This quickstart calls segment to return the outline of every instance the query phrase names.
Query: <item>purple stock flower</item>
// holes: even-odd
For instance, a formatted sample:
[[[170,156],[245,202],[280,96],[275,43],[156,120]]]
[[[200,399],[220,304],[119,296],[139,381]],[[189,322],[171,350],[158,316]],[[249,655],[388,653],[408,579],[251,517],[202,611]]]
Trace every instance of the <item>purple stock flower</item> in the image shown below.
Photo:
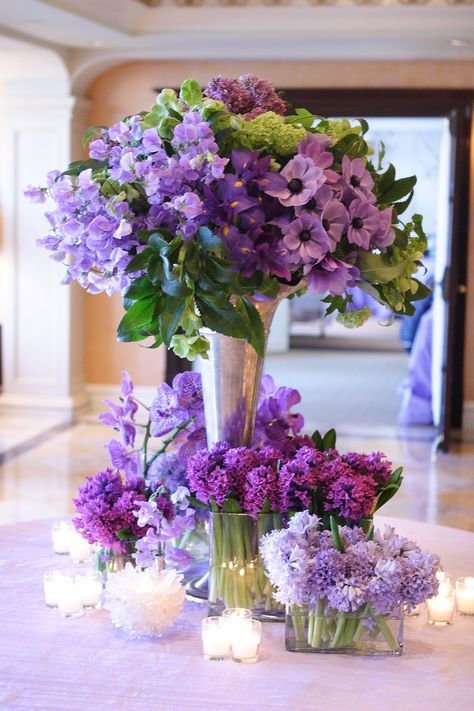
[[[316,166],[311,159],[301,155],[297,155],[291,160],[290,160],[280,173],[273,173],[271,172],[267,174],[268,184],[263,191],[273,197],[277,197],[281,204],[285,206],[295,206],[304,205],[317,191],[325,182],[325,178],[322,169]]]
[[[308,277],[308,286],[310,290],[316,293],[324,293],[328,291],[331,295],[342,294],[347,286],[356,286],[356,281],[360,274],[358,269],[354,266],[334,257],[326,256],[319,264],[311,268],[311,265],[306,265],[305,273]]]
[[[328,251],[329,247],[327,235],[320,220],[312,217],[308,214],[303,214],[295,220],[289,223],[283,230],[284,237],[283,241],[289,251],[289,257],[290,261],[298,265],[319,262]]]
[[[158,389],[150,409],[151,427],[151,434],[154,436],[161,436],[166,434],[183,424],[188,418],[189,414],[187,410],[179,404],[176,392],[167,384],[163,383]]]
[[[380,213],[376,207],[366,200],[356,199],[351,202],[349,209],[349,224],[347,236],[349,243],[357,245],[365,250],[369,249],[371,239],[377,232],[380,228],[381,224]]]

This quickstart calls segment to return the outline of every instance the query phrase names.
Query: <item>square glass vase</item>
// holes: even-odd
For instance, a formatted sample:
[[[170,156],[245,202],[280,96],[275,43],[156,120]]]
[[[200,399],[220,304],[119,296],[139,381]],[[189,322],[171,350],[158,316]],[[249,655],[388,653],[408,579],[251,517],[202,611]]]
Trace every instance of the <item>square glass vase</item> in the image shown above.
[[[325,609],[325,605],[321,603],[312,608],[296,606],[287,607],[285,619],[285,638],[286,650],[294,652],[336,654],[401,656],[403,646],[403,613],[401,607],[386,615],[378,615],[366,606],[355,612],[343,613]]]

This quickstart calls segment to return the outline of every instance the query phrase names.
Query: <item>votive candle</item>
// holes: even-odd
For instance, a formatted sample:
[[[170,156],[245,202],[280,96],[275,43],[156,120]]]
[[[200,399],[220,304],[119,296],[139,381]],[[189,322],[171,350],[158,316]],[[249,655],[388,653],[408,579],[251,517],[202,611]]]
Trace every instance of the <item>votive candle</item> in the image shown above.
[[[219,616],[212,616],[202,619],[202,638],[203,654],[206,659],[211,660],[221,660],[228,656],[230,647],[228,626],[224,618]]]
[[[261,636],[261,624],[258,620],[250,619],[243,619],[233,626],[231,641],[231,655],[233,660],[242,663],[255,663],[258,659],[258,653]]]
[[[89,569],[85,574],[76,576],[75,581],[82,603],[85,608],[94,608],[99,606],[102,592],[102,576],[97,572]]]
[[[452,624],[455,605],[455,595],[454,590],[450,583],[445,581],[440,581],[438,595],[427,600],[428,614],[428,619],[429,623],[439,626],[443,626],[448,624]]]
[[[86,562],[90,560],[95,547],[89,543],[78,531],[73,529],[70,534],[69,543],[69,552],[71,559],[75,562]]]
[[[59,590],[62,580],[62,574],[57,570],[44,573],[43,580],[45,604],[49,607],[57,607],[59,600]]]
[[[65,521],[54,522],[52,528],[52,539],[54,552],[58,554],[68,554],[70,547],[70,537],[73,530],[73,527],[70,521],[64,520]]]
[[[58,611],[65,617],[77,617],[83,614],[83,606],[80,592],[73,577],[67,576],[62,576],[58,591]]]
[[[456,599],[458,612],[463,615],[474,615],[474,577],[461,577],[456,580]]]

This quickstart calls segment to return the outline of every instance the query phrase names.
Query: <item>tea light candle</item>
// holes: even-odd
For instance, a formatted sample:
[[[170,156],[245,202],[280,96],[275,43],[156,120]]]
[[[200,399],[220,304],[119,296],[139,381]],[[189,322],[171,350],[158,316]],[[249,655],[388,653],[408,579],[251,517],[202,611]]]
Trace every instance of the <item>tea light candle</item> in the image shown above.
[[[446,582],[450,584],[451,584],[452,578],[452,574],[448,572],[440,570],[438,570],[436,574],[436,576],[439,582]]]
[[[59,590],[62,579],[62,575],[58,569],[50,572],[46,572],[43,577],[44,593],[45,604],[49,607],[57,607],[59,599]]]
[[[69,543],[69,552],[71,559],[75,562],[85,562],[91,559],[94,548],[78,531],[72,530],[70,534]]]
[[[233,627],[231,639],[231,655],[233,660],[242,663],[255,663],[258,659],[258,651],[261,638],[261,624],[258,620],[250,619],[243,619],[236,623]]]
[[[474,577],[462,577],[457,579],[456,584],[456,592],[457,608],[459,613],[465,615],[474,615]]]
[[[451,586],[449,582],[441,581],[439,585],[439,591],[437,596],[427,600],[428,614],[428,620],[430,624],[443,625],[452,624],[455,604],[455,596],[453,587]]]
[[[73,530],[73,527],[70,521],[63,521],[55,522],[52,527],[52,539],[54,552],[58,554],[69,554],[70,536]]]
[[[94,608],[99,606],[99,604],[102,592],[102,576],[96,572],[91,570],[86,572],[86,574],[76,576],[75,580],[76,586],[82,601],[82,605],[87,608]]]
[[[215,616],[202,619],[202,638],[203,654],[206,659],[211,660],[221,660],[229,654],[229,636],[228,627],[224,618]]]
[[[66,576],[62,576],[58,591],[58,609],[61,615],[65,617],[77,617],[83,614],[83,606],[81,596],[73,578]]]

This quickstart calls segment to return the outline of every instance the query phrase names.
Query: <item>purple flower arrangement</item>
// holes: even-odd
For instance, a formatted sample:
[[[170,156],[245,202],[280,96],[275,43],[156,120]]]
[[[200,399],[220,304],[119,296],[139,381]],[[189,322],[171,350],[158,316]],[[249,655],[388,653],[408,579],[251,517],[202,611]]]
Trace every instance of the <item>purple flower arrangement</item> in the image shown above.
[[[202,525],[208,514],[202,507],[195,507],[190,500],[186,471],[187,461],[193,456],[207,451],[201,380],[199,373],[187,372],[176,375],[171,386],[164,383],[158,387],[150,407],[146,406],[137,399],[131,376],[124,370],[121,385],[121,395],[118,403],[107,400],[109,411],[100,415],[99,420],[116,431],[120,439],[114,437],[107,445],[111,467],[86,480],[74,501],[77,514],[74,525],[92,543],[98,543],[105,549],[119,554],[127,552],[132,544],[137,563],[143,567],[151,565],[155,557],[163,554],[165,547],[167,559],[174,564],[183,565],[191,561],[186,549],[200,552],[205,534]],[[303,417],[290,409],[302,399],[296,390],[283,387],[277,388],[271,376],[263,376],[259,405],[255,443],[265,446],[262,452],[268,451],[270,443],[285,441],[289,433],[297,434],[304,424]],[[251,461],[263,461],[264,454],[249,450],[249,456],[235,463],[242,469]],[[257,472],[263,480],[263,469]],[[260,501],[255,493],[255,502]]]
[[[348,312],[352,325],[364,321],[351,306],[351,288],[357,284],[396,313],[413,313],[413,301],[426,295],[426,289],[415,278],[426,243],[418,214],[404,224],[399,218],[410,202],[416,177],[397,179],[393,165],[382,171],[381,160],[374,162],[365,138],[367,123],[322,119],[301,108],[292,115],[284,115],[287,107],[269,82],[249,74],[236,80],[215,76],[204,90],[193,80],[184,81],[179,94],[165,88],[150,111],[130,116],[111,127],[91,129],[84,135],[90,158],[71,164],[66,172],[51,171],[43,188],[30,187],[24,192],[34,202],[53,201],[47,215],[51,230],[37,243],[67,265],[66,283],[75,280],[91,293],[122,291],[126,313],[118,328],[118,338],[127,342],[152,337],[156,345],[164,343],[179,355],[190,359],[207,353],[208,343],[200,330],[204,326],[230,336],[247,339],[261,356],[264,350],[263,327],[253,301],[274,298],[283,284],[327,295],[328,311]],[[182,417],[167,390],[156,408],[174,409],[174,419]]]
[[[331,430],[325,438],[332,446],[324,450],[324,441],[317,432],[312,438],[305,436],[286,436],[269,446],[253,449],[244,447],[232,448],[225,442],[218,443],[209,451],[204,448],[188,459],[187,478],[189,487],[199,501],[215,510],[230,511],[253,514],[272,512],[285,513],[308,509],[313,513],[319,515],[328,529],[331,516],[339,523],[350,526],[370,524],[372,515],[397,492],[402,480],[401,468],[394,470],[383,453],[361,454],[353,452],[340,454],[334,447],[336,434]]]
[[[307,511],[301,511],[292,517],[287,528],[273,531],[262,538],[260,546],[267,573],[275,591],[275,598],[287,607],[300,649],[306,646],[316,649],[356,648],[366,630],[374,639],[381,633],[392,653],[398,651],[399,643],[387,623],[387,617],[405,606],[409,610],[437,593],[438,585],[436,573],[439,567],[439,558],[421,550],[416,543],[398,535],[393,528],[387,526],[383,532],[377,530],[369,536],[360,528],[334,525],[331,532],[325,529],[321,520]]]

